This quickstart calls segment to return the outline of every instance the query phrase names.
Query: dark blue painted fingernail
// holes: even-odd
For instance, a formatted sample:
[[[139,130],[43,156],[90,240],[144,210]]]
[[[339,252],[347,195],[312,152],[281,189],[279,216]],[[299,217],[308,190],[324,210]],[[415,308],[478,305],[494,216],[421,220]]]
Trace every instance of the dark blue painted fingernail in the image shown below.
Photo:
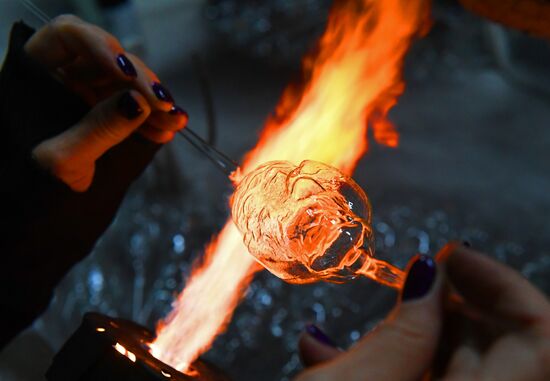
[[[171,103],[175,102],[170,92],[162,85],[158,82],[153,82],[152,87],[154,93],[158,99],[165,102]]]
[[[169,114],[173,115],[184,116],[188,117],[188,116],[187,112],[180,107],[176,105],[173,105],[169,112]]]
[[[117,63],[119,67],[123,72],[126,75],[133,78],[137,77],[137,72],[134,66],[130,60],[123,54],[119,54],[116,59]]]
[[[117,105],[119,111],[123,116],[129,120],[134,119],[144,112],[139,104],[132,96],[129,92],[125,92],[119,99]]]
[[[325,345],[331,346],[332,347],[336,347],[336,345],[320,328],[313,324],[308,324],[305,329],[306,332],[312,337],[316,340]]]
[[[471,247],[471,243],[470,242],[465,240],[465,241],[462,242],[463,246],[467,247]]]
[[[421,298],[429,292],[436,278],[436,265],[434,260],[428,256],[420,255],[414,261],[408,272],[407,276],[401,297],[402,301],[407,301]]]

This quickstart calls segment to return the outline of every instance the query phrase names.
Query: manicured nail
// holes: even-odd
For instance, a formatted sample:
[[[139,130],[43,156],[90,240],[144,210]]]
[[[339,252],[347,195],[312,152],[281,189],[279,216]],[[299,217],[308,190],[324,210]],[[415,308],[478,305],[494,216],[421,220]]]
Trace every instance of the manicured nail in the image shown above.
[[[331,347],[336,347],[336,345],[320,328],[313,324],[308,324],[305,329],[306,332],[312,337],[319,342],[325,345],[327,345]]]
[[[119,67],[124,73],[126,75],[133,78],[137,77],[137,72],[134,66],[130,60],[123,54],[119,54],[116,59],[117,63]]]
[[[171,103],[175,102],[170,92],[162,85],[158,82],[153,82],[152,87],[154,93],[158,99],[165,102]]]
[[[436,277],[436,265],[433,259],[424,255],[419,255],[410,268],[405,283],[401,297],[402,301],[407,301],[421,298],[429,292]]]
[[[129,120],[134,119],[144,112],[139,104],[132,96],[128,91],[119,98],[117,106],[120,113]]]
[[[465,240],[465,241],[462,242],[463,246],[467,247],[471,247],[471,246],[470,242]]]
[[[174,115],[182,115],[188,116],[187,112],[180,107],[176,105],[173,105],[169,112],[169,114]]]

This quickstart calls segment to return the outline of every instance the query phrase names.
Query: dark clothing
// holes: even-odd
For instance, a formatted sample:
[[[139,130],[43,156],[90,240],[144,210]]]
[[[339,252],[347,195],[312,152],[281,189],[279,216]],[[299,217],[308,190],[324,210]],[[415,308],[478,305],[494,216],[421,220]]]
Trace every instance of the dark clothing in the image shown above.
[[[0,310],[2,325],[0,332],[0,349],[27,326],[48,307],[54,288],[67,272],[90,252],[96,241],[111,223],[128,187],[141,173],[160,146],[135,135],[106,153],[96,164],[95,177],[89,190],[83,193],[75,193],[67,186],[39,168],[31,158],[31,151],[39,142],[56,135],[78,122],[89,110],[89,106],[52,77],[24,53],[23,46],[35,31],[21,22],[15,24],[11,32],[10,45],[0,76],[0,174],[1,178],[0,209]]]

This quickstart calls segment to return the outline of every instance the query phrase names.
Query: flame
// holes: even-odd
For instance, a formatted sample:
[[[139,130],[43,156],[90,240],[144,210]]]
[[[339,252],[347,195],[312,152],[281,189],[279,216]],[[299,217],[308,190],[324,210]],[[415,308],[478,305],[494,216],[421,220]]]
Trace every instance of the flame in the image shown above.
[[[302,81],[286,89],[274,114],[267,122],[256,146],[245,157],[241,172],[244,176],[262,163],[273,160],[286,160],[297,164],[306,159],[327,163],[350,175],[358,161],[367,149],[367,127],[371,126],[375,141],[390,147],[398,146],[398,134],[386,116],[404,89],[401,74],[404,56],[413,37],[426,31],[430,0],[349,0],[336,2],[331,12],[326,29],[314,53],[304,59]],[[151,345],[152,354],[177,369],[184,370],[202,353],[210,347],[215,337],[223,331],[253,274],[261,268],[247,252],[241,235],[230,219],[217,238],[207,247],[204,261],[196,266],[185,288],[174,303],[174,308],[165,321],[159,324],[156,339]]]
[[[232,222],[228,222],[219,235],[206,249],[204,262],[195,268],[185,288],[174,303],[174,308],[164,323],[159,324],[157,331],[157,338],[150,346],[152,355],[178,370],[185,371],[193,361],[210,346],[217,333],[223,331],[225,326],[238,302],[253,273],[260,269],[253,257],[247,254],[240,234]]]

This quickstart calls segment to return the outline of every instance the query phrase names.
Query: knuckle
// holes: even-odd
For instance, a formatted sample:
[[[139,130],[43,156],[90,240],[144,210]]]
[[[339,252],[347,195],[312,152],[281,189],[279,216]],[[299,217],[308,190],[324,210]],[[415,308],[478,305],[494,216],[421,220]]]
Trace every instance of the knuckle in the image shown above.
[[[70,163],[65,160],[61,161],[61,160],[51,165],[50,170],[51,174],[55,177],[67,184],[70,184],[71,180],[75,177],[75,173],[76,173],[75,169],[71,167]]]
[[[60,30],[70,30],[76,25],[81,23],[81,21],[77,16],[70,14],[65,14],[57,16],[52,20],[52,25],[56,28]]]
[[[398,337],[405,347],[416,348],[423,348],[430,342],[425,339],[431,335],[432,328],[428,327],[424,324],[419,324],[415,321],[411,321],[411,319],[399,319],[390,323],[394,335]]]
[[[77,151],[71,156],[60,154],[55,154],[51,159],[48,169],[52,175],[66,184],[73,190],[78,192],[82,192],[87,190],[91,184],[94,171],[95,163],[93,162],[82,161]]]
[[[64,149],[60,148],[58,144],[50,140],[40,144],[33,152],[33,156],[39,166],[45,169],[56,177],[63,177],[68,171],[67,164],[68,160]]]
[[[69,181],[74,176],[77,171],[72,164],[73,160],[72,160],[67,156],[63,153],[52,153],[52,154],[49,160],[49,171],[56,177],[60,179],[65,182]]]
[[[102,44],[110,49],[110,50],[115,51],[122,50],[122,48],[119,42],[115,37],[99,27],[95,26],[92,26],[92,33],[100,38]]]
[[[39,144],[32,152],[34,159],[38,165],[46,170],[55,177],[63,180],[70,176],[74,169],[71,169],[72,157],[71,148],[66,143],[66,139],[62,136],[47,140]]]
[[[105,112],[98,112],[94,117],[92,121],[91,129],[94,136],[99,140],[104,143],[114,143],[118,142],[121,138],[120,128],[117,128],[117,123],[113,121],[111,117]]]

